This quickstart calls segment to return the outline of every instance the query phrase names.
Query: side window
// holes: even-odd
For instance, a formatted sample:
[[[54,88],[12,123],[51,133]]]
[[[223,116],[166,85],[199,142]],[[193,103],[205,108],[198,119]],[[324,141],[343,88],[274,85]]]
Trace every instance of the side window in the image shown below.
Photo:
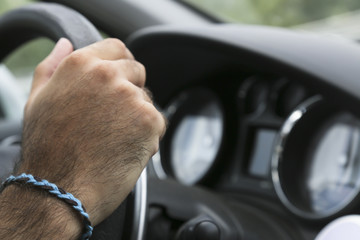
[[[252,24],[269,25],[289,27],[331,17],[332,16],[347,13],[350,13],[360,8],[360,1],[356,0],[304,0],[222,0],[180,0],[219,18],[226,21]],[[347,18],[346,14],[343,17]]]

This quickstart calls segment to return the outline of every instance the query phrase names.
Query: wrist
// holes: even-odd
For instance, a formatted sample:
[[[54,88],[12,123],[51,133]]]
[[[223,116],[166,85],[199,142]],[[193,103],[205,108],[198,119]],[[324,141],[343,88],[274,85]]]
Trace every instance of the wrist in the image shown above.
[[[43,191],[38,190],[33,188],[21,185],[9,185],[0,196],[0,207],[2,210],[0,213],[1,230],[0,228],[0,239],[23,239],[27,238],[32,239],[78,239],[82,232],[83,227],[82,218],[65,203]]]

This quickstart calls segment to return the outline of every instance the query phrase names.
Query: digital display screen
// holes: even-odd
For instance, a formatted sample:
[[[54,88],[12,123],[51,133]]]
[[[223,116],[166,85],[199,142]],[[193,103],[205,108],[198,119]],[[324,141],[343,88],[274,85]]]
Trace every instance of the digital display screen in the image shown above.
[[[270,170],[271,160],[273,149],[275,139],[277,135],[276,131],[269,129],[263,129],[256,131],[255,135],[254,148],[251,157],[249,165],[249,173],[254,176],[259,177],[266,178],[270,176]]]

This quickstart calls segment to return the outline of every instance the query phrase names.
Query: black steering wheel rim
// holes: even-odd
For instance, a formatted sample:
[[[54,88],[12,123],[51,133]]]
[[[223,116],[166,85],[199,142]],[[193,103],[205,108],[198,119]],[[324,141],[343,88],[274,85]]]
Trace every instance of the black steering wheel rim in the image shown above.
[[[40,37],[47,37],[56,42],[59,38],[64,37],[68,39],[73,43],[74,49],[79,49],[102,39],[101,35],[97,30],[87,19],[77,12],[71,9],[61,5],[53,3],[34,3],[14,10],[2,16],[0,20],[0,61],[12,51],[27,41]]]
[[[72,42],[74,49],[78,49],[103,39],[97,29],[83,16],[79,13],[67,7],[58,4],[50,3],[35,3],[9,12],[0,18],[0,62],[9,54],[18,47],[31,40],[40,37],[45,37],[55,41],[63,37],[68,39]],[[140,240],[144,239],[147,196],[147,178],[145,170],[142,174],[133,191],[122,205],[107,219],[94,229],[94,233],[92,239],[118,239],[118,236],[128,239],[135,240]],[[117,222],[113,223],[121,216],[122,226],[116,227]],[[6,161],[0,160],[0,167]],[[131,229],[131,231],[121,231],[124,229]],[[117,236],[110,236],[110,234],[115,235]],[[123,211],[126,207],[126,212]]]

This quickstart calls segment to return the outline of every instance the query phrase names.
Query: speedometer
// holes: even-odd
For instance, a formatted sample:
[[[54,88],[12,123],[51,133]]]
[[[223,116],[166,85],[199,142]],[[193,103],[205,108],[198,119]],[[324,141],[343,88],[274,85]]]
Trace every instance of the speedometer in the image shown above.
[[[358,119],[349,113],[340,111],[316,97],[307,101],[294,111],[285,122],[281,130],[276,146],[272,163],[272,176],[275,189],[280,199],[287,208],[297,215],[309,219],[322,219],[332,217],[346,212],[349,208],[353,208],[356,204],[360,189],[360,123]]]
[[[188,185],[195,184],[205,177],[216,161],[220,147],[222,142],[224,125],[223,112],[220,104],[216,96],[212,91],[204,89],[193,89],[182,94],[168,106],[165,112],[168,116],[170,124],[161,148],[161,161],[162,167],[167,174],[172,176],[179,181]]]

